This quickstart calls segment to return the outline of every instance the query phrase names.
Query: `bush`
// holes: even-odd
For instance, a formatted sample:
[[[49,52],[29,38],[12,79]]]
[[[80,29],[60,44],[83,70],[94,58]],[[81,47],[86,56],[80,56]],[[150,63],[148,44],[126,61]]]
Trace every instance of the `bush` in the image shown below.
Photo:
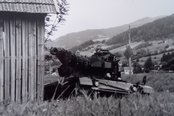
[[[174,64],[171,64],[169,68],[170,70],[174,71]]]
[[[174,58],[172,58],[168,61],[163,63],[162,69],[165,70],[170,70],[174,71]]]
[[[141,73],[143,72],[141,66],[137,63],[139,62],[134,62],[133,67],[133,72],[134,74]]]
[[[144,69],[146,73],[147,71],[147,73],[151,70],[153,69],[154,65],[152,61],[151,57],[149,57],[144,64]]]

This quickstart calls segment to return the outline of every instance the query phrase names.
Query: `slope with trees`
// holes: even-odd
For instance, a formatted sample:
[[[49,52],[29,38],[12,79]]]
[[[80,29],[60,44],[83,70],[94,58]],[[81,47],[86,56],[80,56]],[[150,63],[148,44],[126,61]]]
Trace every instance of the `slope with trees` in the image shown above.
[[[170,38],[174,37],[174,14],[169,16],[168,16],[164,18],[159,19],[155,21],[144,25],[136,28],[131,29],[131,35],[132,41],[140,41],[145,40],[143,41],[159,40],[163,39]],[[110,44],[123,43],[128,43],[128,31],[126,31],[122,33],[115,36],[109,40],[108,40],[107,44],[112,45]]]
[[[112,38],[112,37],[125,31],[128,29],[128,25],[132,25],[132,27],[138,27],[153,21],[158,19],[162,17],[163,16],[160,16],[156,17],[148,17],[141,19],[138,20],[129,24],[127,24],[115,27],[108,28],[102,29],[89,29],[84,31],[71,33],[68,34],[60,37],[54,41],[48,44],[50,45],[48,46],[63,47],[70,49],[73,47],[77,46],[81,44],[82,44],[87,41],[92,40],[103,38]]]

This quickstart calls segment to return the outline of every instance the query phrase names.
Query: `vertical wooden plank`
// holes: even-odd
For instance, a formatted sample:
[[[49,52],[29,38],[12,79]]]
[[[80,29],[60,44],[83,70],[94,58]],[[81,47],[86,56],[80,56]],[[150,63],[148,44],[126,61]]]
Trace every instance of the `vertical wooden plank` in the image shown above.
[[[32,43],[33,43],[32,32],[32,23],[30,19],[29,24],[29,90],[30,100],[33,100],[34,97],[33,92],[33,86],[32,88],[33,84],[33,75],[34,77],[33,72],[33,58],[32,60],[33,56]]]
[[[38,94],[38,98],[39,100],[43,100],[43,93],[44,89],[43,91],[44,85],[43,86],[44,72],[44,43],[43,45],[44,41],[44,19],[43,21],[44,17],[40,17],[39,19],[38,17],[37,26],[37,35],[38,43],[37,41],[38,45],[38,82],[37,86],[38,90],[37,88]]]
[[[16,67],[17,65],[16,70],[17,68],[16,73],[16,100],[17,102],[21,102],[21,66],[22,68],[21,63],[21,19],[16,19],[16,46],[17,52],[16,50],[17,54],[17,61],[16,65],[17,63]]]
[[[28,56],[28,52],[27,54],[28,50],[27,52],[28,45],[28,41],[27,41],[28,39],[27,34],[28,36],[27,31],[27,19],[25,18],[23,19],[22,20],[22,49],[23,47],[22,52],[22,58],[23,56],[22,61],[22,76],[23,74],[22,81],[22,102],[27,102],[27,95],[28,97],[27,92],[27,75],[28,73],[27,68],[28,58],[27,60]]]
[[[31,24],[32,22],[32,29],[31,27],[32,31],[31,37],[32,41],[32,54],[33,52],[32,57],[33,55],[32,59],[33,63],[32,61],[32,74],[33,72],[32,81],[32,90],[33,94],[32,99],[35,100],[36,100],[36,20],[32,20]]]
[[[3,77],[4,74],[3,63],[4,65],[3,60],[4,56],[3,55],[3,20],[4,19],[0,18],[0,102],[3,102],[3,96],[4,92],[3,85],[4,80],[3,79],[4,75]]]
[[[16,49],[15,42],[15,19],[13,18],[11,19],[10,20],[10,32],[11,46],[11,83],[10,81],[11,85],[11,101],[14,102],[15,100],[15,78],[16,80],[15,73],[15,53]]]
[[[40,84],[41,80],[41,72],[40,74],[41,70],[41,56],[40,58],[41,54],[41,51],[40,53],[41,49],[41,45],[40,47],[41,39],[41,25],[39,24],[41,24],[39,19],[37,19],[37,49],[38,47],[37,51],[38,55],[37,65],[38,69],[37,70],[37,99],[39,100],[40,99],[41,91],[41,82]]]
[[[38,100],[38,68],[39,70],[38,65],[38,58],[39,60],[38,55],[38,18],[36,21],[36,84],[35,82],[36,86],[36,100]]]
[[[29,47],[30,49],[29,42],[30,44],[29,35],[29,24],[30,26],[29,20],[26,19],[26,29],[25,27],[26,30],[25,35],[27,44],[26,42],[26,56],[27,62],[26,67],[27,73],[26,71],[27,75],[27,101],[28,101],[32,98],[30,97],[31,95],[30,90],[31,92],[30,87],[30,60],[29,56],[30,58],[29,54],[30,56],[29,51]]]
[[[38,64],[38,68],[37,72],[38,70],[37,77],[37,99],[40,100],[41,94],[41,72],[40,74],[41,70],[41,52],[40,52],[42,48],[41,47],[40,42],[41,44],[41,36],[42,38],[41,33],[42,35],[41,30],[41,24],[39,19],[37,19],[37,42],[38,52],[37,50],[38,56],[38,61],[37,66]]]
[[[42,62],[41,67],[42,65],[41,70],[41,100],[43,100],[44,88],[44,83],[45,71],[45,67],[44,54],[44,47],[45,43],[44,45],[45,39],[45,26],[44,17],[41,22],[41,30],[42,34],[41,39],[41,64]]]
[[[10,99],[10,91],[9,86],[10,88],[10,82],[9,84],[10,80],[10,53],[9,49],[10,45],[8,44],[10,44],[9,37],[9,17],[5,17],[7,18],[4,20],[4,27],[5,41],[5,53],[4,51],[5,55],[5,101],[11,100]]]
[[[35,93],[34,92],[35,96],[35,100],[37,100],[37,72],[38,74],[37,69],[38,68],[37,65],[38,56],[37,53],[37,22],[35,19],[34,26],[34,35],[35,33],[34,37],[35,41],[34,45],[35,47],[35,61],[34,65],[35,63],[34,67],[35,71],[34,74],[35,72],[34,85],[35,83],[34,87]]]

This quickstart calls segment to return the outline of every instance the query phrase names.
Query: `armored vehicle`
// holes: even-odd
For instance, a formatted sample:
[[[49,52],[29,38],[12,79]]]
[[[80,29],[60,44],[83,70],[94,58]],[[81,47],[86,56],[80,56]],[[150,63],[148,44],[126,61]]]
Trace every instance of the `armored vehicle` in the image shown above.
[[[142,94],[150,94],[154,91],[152,87],[145,85],[145,83],[137,82],[139,83],[133,84],[122,80],[121,75],[119,68],[119,63],[118,65],[119,59],[113,54],[112,54],[107,50],[97,49],[95,53],[90,57],[80,56],[81,55],[76,55],[66,50],[62,49],[55,48],[51,48],[50,53],[54,56],[59,59],[62,64],[58,69],[59,75],[64,78],[64,85],[58,87],[55,97],[56,98],[61,95],[63,96],[76,95],[81,91],[86,91],[88,96],[89,95],[94,95],[94,93],[96,93],[100,95],[108,96],[113,95],[127,95],[136,92],[138,92]],[[49,91],[48,87],[46,91]]]

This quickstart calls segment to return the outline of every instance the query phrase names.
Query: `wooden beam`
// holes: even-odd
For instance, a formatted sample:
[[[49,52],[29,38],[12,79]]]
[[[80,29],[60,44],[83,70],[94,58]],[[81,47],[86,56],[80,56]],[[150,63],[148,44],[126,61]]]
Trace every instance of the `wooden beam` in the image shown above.
[[[5,50],[4,52],[5,56],[5,102],[8,102],[10,99],[10,48],[9,50],[10,46],[10,41],[9,34],[10,36],[9,31],[10,31],[9,28],[9,19],[8,17],[4,19],[4,27],[5,41],[5,45],[4,43],[5,47],[4,46]]]
[[[39,19],[37,19],[37,45],[38,49],[37,54],[38,52],[38,61],[37,66],[38,64],[38,68],[37,73],[38,71],[37,76],[37,99],[39,100],[41,96],[41,72],[40,74],[41,70],[41,51],[40,53],[41,49],[41,45],[40,47],[41,39],[41,24]]]
[[[27,90],[27,84],[28,70],[27,71],[28,67],[28,35],[27,37],[28,33],[28,21],[26,18],[22,20],[22,58],[23,56],[22,63],[22,102],[25,103],[27,102],[28,93]]]
[[[38,43],[38,81],[37,85],[38,91],[38,98],[39,100],[43,100],[43,93],[44,89],[43,91],[44,85],[43,86],[44,76],[44,23],[43,18],[39,18],[37,22],[37,31],[38,35],[37,33]]]
[[[26,48],[26,51],[25,49],[26,53],[26,61],[27,59],[26,66],[26,71],[27,81],[26,79],[27,85],[26,83],[27,89],[27,102],[30,98],[30,92],[29,94],[30,90],[30,87],[29,89],[30,85],[29,86],[30,82],[29,79],[30,81],[29,77],[30,73],[29,62],[29,20],[26,19],[26,24],[25,29],[26,31],[25,32],[26,46],[25,44]]]
[[[4,88],[4,83],[3,85],[4,79],[4,70],[3,66],[4,68],[3,64],[5,63],[3,63],[4,59],[2,58],[4,58],[3,53],[3,42],[4,44],[3,39],[4,39],[3,36],[3,23],[4,23],[2,18],[0,18],[0,102],[3,102]]]
[[[44,37],[45,33],[45,29],[44,25],[45,27],[45,23],[43,19],[41,22],[41,34],[42,32],[41,37],[41,52],[40,50],[41,54],[41,67],[42,65],[41,70],[41,100],[43,100],[44,90],[44,84],[45,70],[45,66],[44,55],[44,51],[45,39],[45,35]]]
[[[32,97],[32,100],[36,100],[36,59],[37,61],[36,52],[36,42],[37,44],[36,39],[36,22],[37,21],[33,20],[31,22],[32,26],[31,24],[32,28],[31,27],[32,31],[31,29],[32,34],[31,32],[32,46],[31,44],[32,48],[32,95],[34,95],[30,97]]]
[[[10,47],[11,51],[11,75],[10,73],[11,79],[11,83],[10,81],[11,85],[11,101],[14,102],[15,100],[15,96],[16,98],[15,93],[15,89],[16,89],[15,85],[15,81],[16,77],[15,72],[16,64],[15,66],[16,60],[15,59],[16,55],[15,57],[16,51],[16,47],[15,42],[16,44],[15,31],[15,21],[12,17],[12,19],[10,19],[10,33],[11,45],[11,49]]]
[[[17,54],[16,53],[17,57],[17,58],[16,62],[17,60],[16,65],[17,63],[16,67],[17,65],[16,70],[17,68],[16,73],[16,100],[17,102],[21,102],[21,95],[22,97],[21,92],[21,73],[22,75],[21,70],[22,72],[21,66],[22,68],[21,61],[21,53],[22,55],[21,50],[22,52],[21,47],[21,42],[22,44],[21,40],[22,36],[21,38],[22,33],[21,35],[22,31],[21,33],[21,19],[17,18],[16,21],[15,28],[16,26],[16,50]]]
[[[33,89],[33,80],[34,82],[33,78],[34,74],[33,76],[33,62],[34,64],[33,59],[33,47],[32,49],[33,45],[33,37],[32,32],[33,34],[32,27],[32,23],[30,20],[29,23],[28,28],[29,26],[28,30],[29,28],[28,32],[29,30],[29,35],[27,36],[29,36],[28,40],[29,44],[29,49],[28,47],[29,53],[29,81],[28,79],[29,83],[29,100],[34,100]]]

